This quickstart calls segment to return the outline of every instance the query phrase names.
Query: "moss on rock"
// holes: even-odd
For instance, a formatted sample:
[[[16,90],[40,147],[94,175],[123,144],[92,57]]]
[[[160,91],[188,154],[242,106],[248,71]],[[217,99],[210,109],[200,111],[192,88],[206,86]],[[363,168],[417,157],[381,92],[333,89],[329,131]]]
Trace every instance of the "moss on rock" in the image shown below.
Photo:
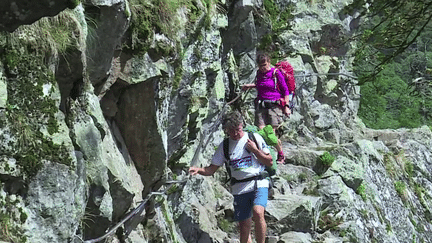
[[[69,0],[68,3],[67,7],[70,9],[73,9],[77,7],[81,2],[80,0]]]
[[[23,172],[30,177],[36,174],[41,167],[44,160],[70,165],[72,160],[64,145],[54,144],[51,138],[43,135],[40,131],[46,130],[51,136],[60,131],[56,115],[59,110],[59,101],[52,98],[50,93],[57,91],[51,88],[47,95],[43,88],[48,83],[52,88],[57,86],[54,74],[47,64],[49,57],[61,50],[46,47],[53,46],[51,42],[57,40],[63,42],[63,44],[53,45],[60,48],[64,48],[66,41],[57,39],[53,40],[46,39],[44,35],[38,36],[34,35],[36,29],[40,28],[41,24],[36,24],[33,28],[27,27],[19,30],[20,34],[1,34],[7,40],[1,43],[0,59],[5,65],[5,78],[7,85],[7,91],[8,97],[5,112],[5,116],[2,123],[9,128],[13,138],[10,142],[9,151],[3,151],[4,153],[16,159]]]
[[[14,199],[10,196],[6,194],[0,194],[0,241],[14,242],[18,243],[22,243],[27,242],[27,239],[19,225],[24,223],[27,219],[27,215],[19,204],[19,199]],[[4,186],[0,183],[0,189]]]

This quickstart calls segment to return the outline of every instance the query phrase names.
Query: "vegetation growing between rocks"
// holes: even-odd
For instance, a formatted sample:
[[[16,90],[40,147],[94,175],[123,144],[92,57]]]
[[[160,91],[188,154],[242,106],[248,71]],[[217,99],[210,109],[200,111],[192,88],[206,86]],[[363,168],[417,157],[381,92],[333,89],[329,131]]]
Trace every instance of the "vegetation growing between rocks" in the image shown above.
[[[415,176],[416,171],[415,170],[414,163],[409,159],[405,153],[405,150],[401,150],[398,154],[386,153],[383,160],[386,170],[390,177],[393,181],[393,185],[396,192],[405,206],[409,207],[414,214],[418,213],[418,209],[414,200],[410,200],[412,194],[416,195],[420,204],[423,208],[422,210],[425,216],[425,220],[431,221],[432,219],[429,207],[427,202],[430,198],[424,187],[416,181]]]
[[[394,184],[396,190],[398,194],[401,198],[404,203],[406,203],[408,199],[407,197],[406,186],[404,182],[400,181],[396,181]]]
[[[169,239],[173,242],[179,242],[179,241],[176,236],[175,231],[175,226],[174,221],[170,215],[172,215],[169,207],[166,200],[163,200],[161,203],[161,209],[166,223],[168,227],[169,233],[168,235],[172,238]]]
[[[324,165],[328,167],[330,167],[334,161],[335,159],[336,158],[332,155],[327,151],[323,153],[319,158],[320,162]]]
[[[364,201],[366,201],[367,200],[366,187],[365,183],[363,182],[357,189],[356,191],[358,195],[359,194],[363,200]]]
[[[154,60],[163,57],[172,62],[175,71],[171,86],[174,93],[177,90],[183,76],[184,71],[182,65],[182,61],[184,57],[184,46],[189,45],[188,41],[199,38],[202,26],[209,30],[211,23],[211,19],[215,13],[226,11],[221,5],[218,0],[183,0],[179,1],[159,0],[153,0],[149,1],[141,0],[131,0],[129,5],[131,10],[131,22],[128,31],[130,35],[130,41],[124,49],[132,52],[136,54],[148,53]],[[183,32],[196,37],[183,38]],[[155,38],[156,34],[163,36],[162,40]],[[184,19],[184,14],[187,19]]]
[[[172,1],[166,0],[154,0],[150,1],[140,0],[130,0],[131,17],[131,24],[129,30],[131,34],[131,49],[139,53],[145,53],[151,48],[154,40],[154,34],[162,34],[175,43],[180,41],[177,36],[179,29],[180,23],[177,12],[179,9],[184,8],[187,13],[188,21],[188,25],[192,26],[198,22],[202,14],[205,13],[205,22],[207,26],[209,26],[213,10],[213,6],[217,5],[217,0],[203,0],[200,5],[197,1],[191,0]],[[180,52],[180,50],[174,46],[173,47],[157,48],[166,54],[172,52]],[[201,9],[202,3],[204,8],[205,9]]]
[[[342,223],[343,219],[340,217],[338,217],[335,215],[330,214],[327,210],[325,210],[320,212],[320,216],[318,222],[319,231],[324,232],[328,230],[337,230],[338,226]]]
[[[276,1],[272,0],[264,0],[263,4],[265,11],[256,15],[258,17],[268,18],[271,24],[271,32],[262,36],[259,44],[258,49],[267,52],[271,57],[273,64],[281,58],[280,53],[280,47],[275,43],[279,43],[279,35],[284,31],[291,29],[291,21],[294,17],[292,14],[293,9],[293,5],[290,4],[286,6],[282,7],[278,5]]]
[[[24,224],[27,219],[27,214],[23,211],[21,207],[18,206],[19,200],[15,200],[11,199],[11,197],[6,195],[6,197],[0,196],[0,241],[14,242],[19,243],[28,241],[23,231],[19,226],[20,224]],[[1,184],[0,182],[0,186],[4,186]]]
[[[41,167],[44,160],[70,165],[72,160],[65,146],[60,144],[55,144],[50,137],[59,131],[56,114],[59,110],[57,102],[51,97],[57,85],[54,75],[48,65],[60,54],[65,55],[69,49],[76,43],[74,34],[78,27],[77,23],[71,11],[66,11],[56,17],[44,18],[30,26],[22,26],[11,34],[3,33],[1,38],[5,41],[0,43],[0,57],[5,66],[5,72],[7,79],[8,98],[5,111],[6,121],[10,128],[14,138],[3,153],[15,158],[25,174],[30,177],[36,174]]]
[[[315,196],[319,196],[318,187],[318,181],[319,177],[317,176],[315,176],[312,180],[307,183],[305,188],[303,189],[302,194],[306,195]]]
[[[216,216],[217,220],[218,227],[223,231],[227,233],[232,233],[236,232],[236,223],[229,220],[225,218],[223,214],[221,214]]]

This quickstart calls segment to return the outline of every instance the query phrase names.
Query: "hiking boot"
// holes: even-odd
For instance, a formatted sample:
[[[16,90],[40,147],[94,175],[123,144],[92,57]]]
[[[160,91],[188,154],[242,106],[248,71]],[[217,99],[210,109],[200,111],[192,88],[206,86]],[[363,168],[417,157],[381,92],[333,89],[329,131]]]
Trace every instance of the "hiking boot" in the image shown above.
[[[279,153],[278,151],[277,162],[279,164],[283,164],[284,163],[284,159],[285,159],[284,155],[282,151],[280,151]]]

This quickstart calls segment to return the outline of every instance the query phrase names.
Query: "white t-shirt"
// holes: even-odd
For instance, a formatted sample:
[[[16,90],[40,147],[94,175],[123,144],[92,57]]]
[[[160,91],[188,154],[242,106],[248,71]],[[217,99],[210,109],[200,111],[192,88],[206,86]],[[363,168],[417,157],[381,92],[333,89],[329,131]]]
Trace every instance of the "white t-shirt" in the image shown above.
[[[246,131],[240,140],[233,140],[229,137],[229,155],[231,160],[229,165],[231,170],[231,174],[233,178],[240,180],[252,177],[258,175],[265,170],[265,165],[261,164],[253,153],[246,150],[245,146],[249,137]],[[232,184],[232,194],[235,195],[243,194],[254,190],[255,186],[255,180]],[[226,161],[223,149],[223,141],[219,146],[214,155],[211,163],[218,166],[223,166]],[[260,135],[255,133],[254,134],[258,144],[257,147],[265,153],[270,153],[269,149],[264,140]],[[257,187],[269,187],[269,182],[266,178],[257,182]]]

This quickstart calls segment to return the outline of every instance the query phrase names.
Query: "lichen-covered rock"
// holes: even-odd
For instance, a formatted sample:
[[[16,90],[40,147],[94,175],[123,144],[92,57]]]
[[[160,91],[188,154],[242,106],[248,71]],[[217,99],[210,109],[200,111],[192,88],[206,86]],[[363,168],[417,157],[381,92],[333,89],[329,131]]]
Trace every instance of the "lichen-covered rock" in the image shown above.
[[[279,235],[289,231],[312,232],[317,228],[318,212],[321,211],[321,199],[318,197],[291,195],[280,196],[275,196],[275,199],[270,200],[266,210],[270,215],[268,224],[272,231],[276,231]]]
[[[314,241],[309,233],[305,233],[292,231],[283,234],[279,237],[279,241],[277,242],[286,243],[309,243]]]
[[[65,165],[46,162],[40,171],[29,186],[27,196],[25,200],[27,205],[26,210],[28,217],[26,221],[25,227],[28,233],[26,234],[29,242],[66,242],[70,240],[74,237],[76,231],[80,225],[80,221],[84,211],[86,198],[84,178],[84,168],[80,166],[81,171],[73,171]]]

